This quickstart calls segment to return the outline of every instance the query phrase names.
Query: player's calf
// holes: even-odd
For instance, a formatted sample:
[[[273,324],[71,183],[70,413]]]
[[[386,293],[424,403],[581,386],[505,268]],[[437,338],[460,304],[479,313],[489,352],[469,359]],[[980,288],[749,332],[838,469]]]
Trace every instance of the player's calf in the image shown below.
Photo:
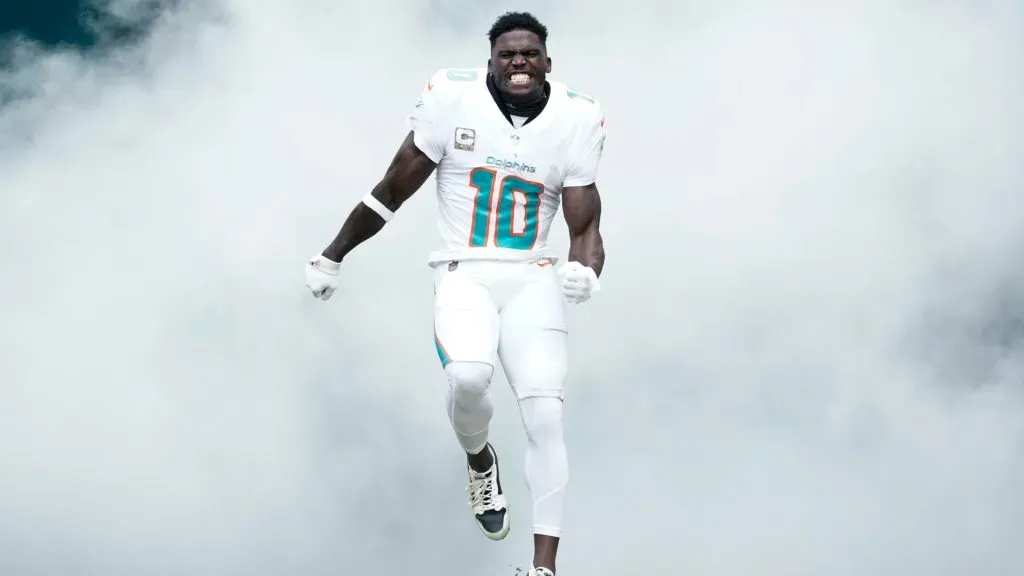
[[[568,481],[568,464],[563,433],[563,406],[561,398],[549,397],[529,397],[521,400],[520,405],[527,436],[527,450],[525,468],[528,487],[533,500],[534,551],[533,566],[537,569],[547,569],[554,573],[559,539],[561,535],[566,488]]]

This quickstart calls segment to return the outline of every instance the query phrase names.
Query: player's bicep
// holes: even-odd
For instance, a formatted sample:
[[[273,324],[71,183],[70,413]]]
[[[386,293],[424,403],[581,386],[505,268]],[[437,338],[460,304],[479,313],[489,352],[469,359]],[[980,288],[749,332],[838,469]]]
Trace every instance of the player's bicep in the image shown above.
[[[562,206],[564,217],[571,235],[575,236],[599,227],[602,206],[601,199],[596,183],[592,183],[581,186],[571,186],[563,189],[562,198]]]
[[[421,187],[438,165],[427,154],[416,145],[414,132],[410,131],[399,148],[380,183],[374,189],[371,194],[391,211],[395,211]]]

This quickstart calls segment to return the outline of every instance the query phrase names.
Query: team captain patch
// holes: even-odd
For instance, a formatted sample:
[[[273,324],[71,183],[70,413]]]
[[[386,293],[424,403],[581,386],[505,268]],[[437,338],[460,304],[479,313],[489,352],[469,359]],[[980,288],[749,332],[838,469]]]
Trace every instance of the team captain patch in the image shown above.
[[[460,127],[455,129],[455,141],[454,145],[456,149],[468,151],[473,151],[475,147],[475,130]]]

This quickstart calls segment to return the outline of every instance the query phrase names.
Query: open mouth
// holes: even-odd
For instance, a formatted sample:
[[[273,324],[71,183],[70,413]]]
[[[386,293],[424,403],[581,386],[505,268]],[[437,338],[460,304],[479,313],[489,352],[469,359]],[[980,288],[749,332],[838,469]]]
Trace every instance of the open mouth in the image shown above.
[[[514,72],[508,75],[508,83],[512,86],[527,86],[532,82],[533,76],[527,72]]]

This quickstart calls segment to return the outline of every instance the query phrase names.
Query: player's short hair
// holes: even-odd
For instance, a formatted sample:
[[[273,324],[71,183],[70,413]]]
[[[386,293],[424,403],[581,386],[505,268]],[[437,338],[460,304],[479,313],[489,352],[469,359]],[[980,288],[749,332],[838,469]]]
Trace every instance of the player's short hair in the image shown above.
[[[491,49],[495,46],[497,40],[501,35],[514,30],[523,30],[531,32],[537,35],[541,42],[545,47],[548,34],[547,28],[534,16],[527,12],[507,12],[498,18],[492,26],[488,33]]]

